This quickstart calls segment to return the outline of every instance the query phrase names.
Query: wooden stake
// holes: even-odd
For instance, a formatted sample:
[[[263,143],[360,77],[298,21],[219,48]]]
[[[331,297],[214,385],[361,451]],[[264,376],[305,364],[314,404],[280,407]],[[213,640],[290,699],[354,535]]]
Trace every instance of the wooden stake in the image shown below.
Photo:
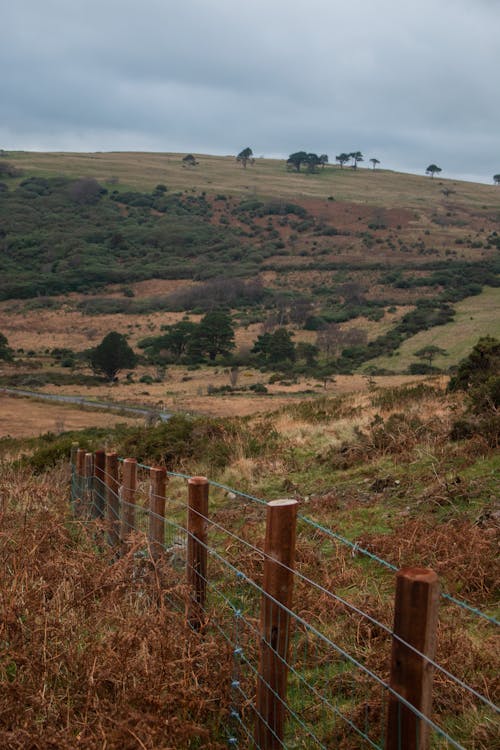
[[[92,511],[92,489],[93,467],[93,455],[90,451],[85,454],[85,466],[84,470],[85,476],[84,509],[85,516],[90,518]]]
[[[85,457],[86,453],[85,449],[78,448],[76,452],[75,487],[75,492],[76,494],[74,502],[75,510],[76,515],[80,515],[82,511],[85,486],[85,482],[84,478],[85,472]]]
[[[122,506],[121,523],[121,531],[120,535],[122,544],[135,528],[135,508],[137,484],[137,460],[134,458],[125,458],[123,464]]]
[[[256,706],[257,711],[254,740],[259,750],[280,750],[283,746],[284,727],[286,712],[286,692],[287,686],[290,619],[288,612],[292,604],[296,531],[297,501],[293,499],[283,499],[269,502],[267,507],[263,593],[261,601],[260,631],[261,635],[259,667]]]
[[[76,468],[76,454],[79,446],[77,442],[72,442],[71,447],[70,461],[73,468]]]
[[[186,606],[186,618],[189,625],[196,630],[201,629],[206,598],[207,554],[207,526],[209,485],[206,477],[196,476],[188,479],[187,558],[186,570],[188,590],[188,598]]]
[[[115,546],[119,543],[120,527],[120,513],[119,490],[118,467],[118,457],[116,452],[110,452],[105,454],[105,481],[106,517],[108,529],[107,539],[110,546]]]
[[[93,517],[101,519],[104,519],[105,503],[105,450],[97,450],[94,454],[94,478],[92,496],[93,494],[92,513]]]
[[[400,570],[396,577],[396,593],[394,631],[395,635],[418,651],[432,659],[435,654],[439,596],[439,584],[437,574],[429,569],[413,567]],[[393,638],[392,647],[390,686],[420,712],[430,718],[431,713],[432,695],[433,667],[426,659],[410,649],[397,638]],[[427,750],[429,746],[429,725],[390,693],[389,699],[386,750]]]
[[[165,537],[165,521],[164,516],[165,512],[166,476],[166,469],[163,467],[154,467],[150,469],[150,506],[149,539],[153,558],[157,558],[163,552]]]

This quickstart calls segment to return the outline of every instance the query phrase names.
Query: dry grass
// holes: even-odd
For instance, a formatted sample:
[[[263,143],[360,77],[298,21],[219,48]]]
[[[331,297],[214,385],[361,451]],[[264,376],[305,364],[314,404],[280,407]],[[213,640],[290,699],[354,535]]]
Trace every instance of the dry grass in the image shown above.
[[[11,437],[16,438],[37,436],[47,432],[60,433],[66,431],[83,429],[87,427],[107,427],[112,428],[116,423],[129,424],[138,424],[138,419],[120,416],[112,413],[90,409],[84,410],[80,408],[71,406],[10,397],[0,392],[0,437]]]
[[[195,169],[183,168],[181,154],[167,153],[99,153],[91,154],[51,153],[24,153],[9,153],[9,160],[24,170],[48,176],[64,173],[77,177],[92,176],[105,184],[112,178],[118,179],[118,185],[150,190],[158,183],[166,184],[171,190],[188,190],[194,188],[215,193],[223,192],[249,196],[256,194],[296,199],[325,199],[332,194],[336,199],[385,206],[389,208],[404,206],[416,209],[435,209],[437,200],[442,201],[442,184],[455,190],[453,209],[464,203],[480,208],[484,205],[493,208],[497,206],[497,192],[494,186],[443,179],[432,180],[427,177],[381,170],[360,169],[356,170],[329,167],[316,175],[290,173],[286,171],[284,161],[258,158],[254,167],[244,170],[237,165],[233,156],[196,155],[201,165]],[[325,211],[329,207],[325,200]]]
[[[186,630],[182,618],[165,605],[168,596],[180,588],[165,568],[151,568],[148,580],[134,578],[134,550],[120,560],[112,560],[108,554],[97,554],[93,541],[81,525],[69,519],[64,506],[68,483],[67,473],[34,480],[29,476],[14,474],[4,467],[1,478],[1,562],[2,622],[0,626],[0,746],[14,750],[29,748],[36,750],[63,750],[109,748],[172,750],[182,748],[222,748],[221,726],[226,714],[229,669],[224,669],[225,652],[220,643]],[[212,678],[215,663],[219,676],[216,685]]]

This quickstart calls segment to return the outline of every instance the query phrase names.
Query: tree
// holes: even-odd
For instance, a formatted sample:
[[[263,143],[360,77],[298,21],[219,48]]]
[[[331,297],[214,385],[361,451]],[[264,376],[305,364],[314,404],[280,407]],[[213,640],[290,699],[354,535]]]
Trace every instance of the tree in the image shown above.
[[[326,164],[327,165],[329,161],[328,156],[327,154],[321,154],[319,157],[319,164],[321,164],[322,168],[323,170]]]
[[[300,172],[300,168],[302,164],[307,162],[308,154],[304,151],[300,151],[294,153],[289,156],[287,162],[286,162],[289,167],[293,167],[298,172]]]
[[[165,333],[159,336],[145,338],[138,343],[139,348],[144,349],[146,354],[151,361],[161,363],[172,360],[179,361],[183,355],[187,352],[191,338],[195,333],[199,325],[188,320],[184,320],[172,325],[164,327]],[[167,353],[170,353],[171,357],[169,360]]]
[[[463,390],[468,392],[473,410],[478,413],[495,410],[497,414],[500,406],[500,340],[490,336],[480,338],[467,358],[460,362],[455,376],[450,379],[448,390],[453,391]]]
[[[318,332],[317,337],[317,346],[323,351],[327,358],[333,355],[338,354],[343,343],[344,339],[341,327],[338,323],[332,322],[327,325],[324,329]]]
[[[493,180],[496,185],[500,185],[500,174],[497,174],[493,176]]]
[[[341,169],[349,160],[351,156],[347,153],[343,152],[342,153],[336,156],[335,159],[340,165]]]
[[[247,147],[238,154],[236,158],[237,162],[241,163],[246,170],[247,162],[252,159],[253,153],[252,149],[249,147]]]
[[[380,162],[378,159],[374,158],[370,158],[370,160],[369,160],[372,164],[373,166],[374,171],[376,167]]]
[[[279,328],[271,335],[271,339],[269,345],[268,358],[269,364],[279,365],[283,365],[289,362],[295,362],[296,354],[295,346],[292,340],[292,334],[285,328]]]
[[[76,203],[84,205],[96,204],[107,192],[94,178],[88,177],[84,177],[76,180],[72,182],[68,190],[69,197]]]
[[[137,363],[137,357],[127,342],[125,336],[114,331],[112,331],[104,337],[100,344],[90,352],[90,361],[92,368],[95,372],[102,372],[109,381],[113,381],[120,370],[125,369],[134,369]]]
[[[363,156],[361,152],[359,151],[355,151],[357,152],[351,152],[349,155],[350,159],[351,157],[353,161],[352,166],[352,168],[356,169],[357,167],[358,162],[364,161],[363,160]]]
[[[183,157],[182,162],[183,162],[183,166],[193,167],[197,166],[199,162],[198,162],[192,154],[187,154],[187,155]]]
[[[426,174],[430,175],[433,179],[435,174],[439,174],[442,170],[441,168],[434,164],[430,164],[427,168],[426,170]]]
[[[287,329],[282,327],[277,329],[273,334],[265,333],[259,336],[255,342],[252,352],[259,355],[259,358],[264,364],[282,366],[287,363],[294,362],[296,357],[296,353],[295,346],[292,340],[292,335]]]
[[[299,360],[305,360],[306,365],[311,368],[317,366],[317,357],[319,352],[319,348],[315,345],[307,342],[298,342],[296,349],[296,355]]]
[[[208,356],[211,361],[215,360],[217,354],[226,355],[235,348],[234,335],[234,330],[231,317],[229,314],[221,310],[216,310],[207,313],[201,321],[193,337],[195,346],[198,346],[200,351]]]
[[[313,153],[308,153],[306,158],[307,170],[312,173],[316,172],[316,167],[320,164],[320,160],[317,154]]]
[[[443,356],[447,356],[447,351],[438,346],[434,345],[428,345],[423,347],[413,354],[420,359],[424,359],[428,361],[429,366],[432,366],[432,362],[435,357],[439,355]]]
[[[8,361],[12,360],[12,349],[8,345],[8,341],[6,337],[0,332],[0,359]]]

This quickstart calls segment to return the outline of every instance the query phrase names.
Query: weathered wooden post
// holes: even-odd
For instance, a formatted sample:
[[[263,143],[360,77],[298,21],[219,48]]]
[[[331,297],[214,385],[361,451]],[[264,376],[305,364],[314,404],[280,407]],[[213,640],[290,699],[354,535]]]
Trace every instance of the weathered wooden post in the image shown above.
[[[122,501],[121,528],[120,537],[122,544],[135,528],[135,510],[137,483],[137,460],[134,458],[125,458],[123,462],[123,480],[121,497]]]
[[[85,486],[85,457],[86,453],[85,449],[79,448],[76,451],[76,488],[75,486],[76,493],[74,501],[76,515],[80,515],[82,511]]]
[[[207,478],[200,476],[195,476],[188,479],[187,556],[186,572],[188,589],[188,599],[186,605],[186,618],[189,625],[195,630],[199,630],[202,626],[206,597],[207,569],[207,527],[209,486]]]
[[[255,743],[259,750],[280,750],[283,746],[284,727],[286,715],[286,695],[288,671],[287,661],[289,649],[290,611],[292,604],[296,531],[297,501],[293,499],[283,499],[268,502],[267,506],[263,592],[261,602],[260,632],[261,636],[256,705]]]
[[[150,513],[149,524],[149,539],[152,557],[155,559],[163,552],[165,537],[165,509],[166,481],[167,483],[166,470],[164,467],[152,467],[150,470],[150,498],[149,509]]]
[[[84,512],[86,517],[91,517],[92,513],[92,491],[93,469],[93,455],[90,451],[85,454],[85,466],[84,470],[85,476],[84,510]]]
[[[439,597],[439,584],[437,574],[430,569],[411,567],[397,572],[394,629],[392,645],[390,687],[404,698],[422,714],[430,718],[432,701],[433,666],[426,660],[424,656],[434,659],[436,643]],[[400,702],[393,694],[389,692],[386,750],[427,750],[429,746],[429,727],[426,721],[419,718],[411,709]],[[405,643],[413,647],[416,651],[409,648]]]
[[[92,492],[92,514],[94,518],[104,519],[105,511],[105,450],[97,450],[94,454],[94,478]]]
[[[75,470],[76,468],[76,454],[79,446],[77,442],[72,442],[71,447],[70,460],[72,469]]]
[[[105,454],[105,490],[106,512],[106,518],[108,529],[107,536],[109,546],[115,546],[119,543],[120,531],[120,513],[119,490],[118,465],[118,457],[116,452],[109,452]]]

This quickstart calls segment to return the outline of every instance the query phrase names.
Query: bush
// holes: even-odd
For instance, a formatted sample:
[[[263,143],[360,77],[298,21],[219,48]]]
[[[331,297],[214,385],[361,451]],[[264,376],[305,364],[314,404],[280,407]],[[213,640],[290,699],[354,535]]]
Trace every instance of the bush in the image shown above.
[[[456,375],[451,378],[448,388],[451,392],[461,390],[468,392],[471,402],[472,409],[477,413],[494,408],[498,408],[500,404],[500,341],[490,336],[486,336],[479,339],[468,357],[459,364]]]

